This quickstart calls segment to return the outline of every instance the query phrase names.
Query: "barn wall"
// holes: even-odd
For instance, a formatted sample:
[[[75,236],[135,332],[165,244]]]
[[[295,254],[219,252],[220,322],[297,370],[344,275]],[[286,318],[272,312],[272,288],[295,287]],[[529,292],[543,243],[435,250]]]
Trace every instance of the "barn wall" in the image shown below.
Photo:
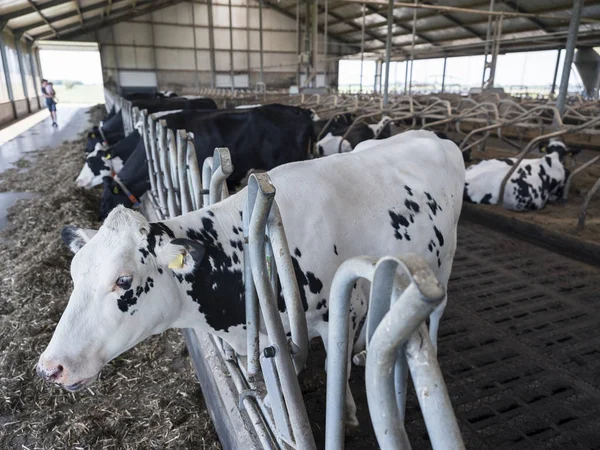
[[[149,83],[155,79],[160,89],[171,89],[181,92],[192,92],[199,87],[211,87],[211,71],[208,8],[206,2],[184,2],[134,19],[101,29],[91,35],[81,36],[80,40],[93,40],[100,44],[105,83],[127,85],[136,79],[137,72],[141,83]],[[212,10],[214,31],[214,52],[217,87],[231,87],[230,60],[231,47],[236,87],[255,87],[259,80],[260,66],[259,37],[259,10],[257,0],[232,0],[233,47],[230,42],[228,1],[214,0]],[[297,63],[296,24],[295,20],[269,8],[263,7],[264,79],[268,88],[286,88],[295,83]],[[349,48],[332,41],[328,45],[330,56],[350,52]],[[337,84],[337,61],[330,61],[328,69],[329,76],[328,85]],[[319,49],[323,48],[323,36],[320,36]],[[324,65],[322,61],[318,71],[324,71]]]

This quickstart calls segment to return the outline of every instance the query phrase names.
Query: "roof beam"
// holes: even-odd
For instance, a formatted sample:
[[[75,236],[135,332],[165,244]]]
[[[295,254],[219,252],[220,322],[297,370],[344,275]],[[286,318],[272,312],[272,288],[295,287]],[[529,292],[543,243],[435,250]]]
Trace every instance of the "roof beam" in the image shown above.
[[[100,9],[104,9],[106,7],[106,3],[97,3],[92,5],[81,8],[76,12],[72,11],[56,16],[52,17],[51,20],[55,22],[76,17],[78,14],[81,18],[80,23],[83,24],[82,14],[85,13]],[[20,28],[16,28],[12,31],[15,33],[22,33],[32,29],[38,28],[44,24],[40,22],[38,22]],[[122,0],[114,6],[128,5],[126,0]]]
[[[523,8],[513,1],[509,0],[502,0],[502,3],[509,7],[515,11],[521,13],[530,14],[530,11]],[[547,33],[551,31],[542,21],[534,17],[529,17],[531,18],[526,19],[535,25],[540,29]]]
[[[387,15],[385,14],[377,8],[376,8],[371,5],[365,5],[370,12],[378,15],[385,18],[387,23]],[[412,29],[405,25],[399,22],[393,17],[392,18],[393,25],[410,32],[412,35]],[[431,44],[435,45],[433,41],[419,33],[415,33],[415,36],[424,41]],[[419,19],[417,16],[417,20]]]
[[[84,21],[83,16],[81,10],[80,0],[73,0],[79,17],[80,22],[83,26]]]
[[[42,19],[51,29],[54,33],[55,36],[59,36],[59,32],[57,30],[45,16],[38,7],[32,0],[27,0],[30,5],[37,13]]]
[[[296,15],[279,6],[275,4],[270,0],[263,0],[263,4],[267,7],[291,19],[296,20]],[[328,30],[328,36],[332,37],[341,43],[349,46],[355,49],[360,50],[359,46],[341,37],[337,33],[333,33]],[[319,25],[318,28],[319,32],[324,32],[323,26]]]
[[[69,3],[73,0],[53,0],[33,7],[30,5],[24,8],[2,15],[2,19],[7,21],[25,15],[30,14],[39,10],[40,11],[51,7]]]

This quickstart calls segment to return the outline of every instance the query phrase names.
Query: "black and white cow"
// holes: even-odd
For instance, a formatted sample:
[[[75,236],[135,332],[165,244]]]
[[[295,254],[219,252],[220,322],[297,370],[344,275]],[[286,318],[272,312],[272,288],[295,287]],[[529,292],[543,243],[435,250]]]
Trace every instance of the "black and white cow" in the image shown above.
[[[524,159],[506,183],[503,202],[503,207],[509,210],[522,211],[542,209],[548,201],[556,201],[561,197],[566,179],[570,173],[563,165],[566,156],[578,153],[580,150],[568,150],[564,142],[557,139],[553,139],[541,150],[548,154],[540,158],[530,159]],[[503,158],[483,161],[468,168],[466,172],[466,180],[464,194],[464,199],[469,202],[480,204],[497,204],[500,188],[502,181],[510,169],[516,163],[516,158]]]
[[[148,173],[147,159],[143,139],[140,139],[134,151],[118,173],[119,179],[124,186],[131,192],[136,199],[141,199],[142,195],[150,189],[150,183]],[[111,177],[105,177],[103,180],[104,187],[101,199],[100,210],[101,219],[105,219],[112,210],[119,205],[123,205],[129,208],[133,206],[133,203],[126,193],[122,190],[121,186]]]
[[[89,189],[102,183],[102,179],[107,176],[111,176],[112,173],[119,173],[123,167],[124,164],[133,153],[139,143],[143,141],[139,132],[135,130],[111,148],[100,145],[92,152],[87,155],[86,160],[82,169],[76,180],[77,186]]]
[[[169,328],[190,328],[220,336],[240,354],[246,354],[246,343],[243,262],[242,209],[248,193],[246,189],[218,203],[168,221],[152,223],[136,212],[118,206],[98,230],[85,230],[70,226],[63,228],[62,238],[75,254],[71,266],[74,288],[67,306],[48,346],[39,359],[37,370],[41,376],[72,391],[80,390],[95,380],[104,365],[151,335],[161,333]],[[327,347],[329,316],[328,300],[333,277],[338,267],[347,259],[361,255],[381,256],[414,253],[424,257],[442,283],[447,284],[456,247],[457,225],[461,209],[464,183],[464,166],[459,149],[449,141],[439,139],[431,132],[411,131],[376,142],[376,147],[358,148],[354,152],[284,165],[269,172],[276,189],[276,198],[281,214],[307,320],[309,338],[320,336]],[[367,309],[368,283],[359,282],[352,293],[350,312],[350,343]],[[430,334],[435,343],[440,318],[445,306],[445,300],[431,316]],[[357,425],[353,396],[348,388],[346,420],[348,425]],[[290,329],[284,302],[280,301],[279,306],[285,331]],[[269,344],[261,334],[261,347]]]
[[[216,110],[217,106],[213,99],[201,97],[172,97],[168,98],[162,98],[142,99],[132,100],[132,106],[136,106],[141,110],[139,111],[146,109],[149,114],[160,111],[173,110]]]

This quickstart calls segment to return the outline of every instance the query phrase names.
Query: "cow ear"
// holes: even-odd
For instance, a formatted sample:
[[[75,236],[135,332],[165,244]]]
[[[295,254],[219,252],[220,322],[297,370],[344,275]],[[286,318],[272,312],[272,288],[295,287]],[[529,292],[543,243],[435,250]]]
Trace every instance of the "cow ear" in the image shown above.
[[[197,265],[201,262],[205,254],[205,247],[197,241],[183,238],[178,238],[170,241],[169,245],[162,251],[159,257],[159,265],[167,267],[177,273],[191,273]]]
[[[61,233],[61,237],[63,241],[69,248],[74,254],[78,252],[97,232],[97,230],[87,229],[80,228],[72,225],[63,227]]]

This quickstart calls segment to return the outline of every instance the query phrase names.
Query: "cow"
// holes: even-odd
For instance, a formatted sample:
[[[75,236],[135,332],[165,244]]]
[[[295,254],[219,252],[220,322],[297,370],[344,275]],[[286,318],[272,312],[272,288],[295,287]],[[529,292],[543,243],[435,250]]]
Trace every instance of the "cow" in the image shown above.
[[[518,211],[526,211],[542,209],[548,201],[557,201],[562,195],[564,185],[569,173],[564,164],[565,156],[578,154],[580,149],[568,150],[564,142],[558,139],[554,138],[540,150],[547,155],[539,158],[522,160],[507,182],[505,188],[503,202],[504,209]],[[466,172],[466,180],[464,192],[464,200],[475,204],[497,204],[502,181],[510,169],[516,164],[517,158],[501,158],[482,161],[469,167]]]
[[[75,255],[71,264],[74,287],[67,305],[50,342],[38,361],[37,371],[40,376],[71,391],[80,390],[94,381],[105,364],[153,334],[159,334],[169,328],[192,328],[221,337],[240,355],[246,354],[245,305],[244,297],[242,212],[247,196],[246,188],[224,200],[170,220],[150,223],[138,212],[119,207],[112,211],[98,231],[68,226],[62,229],[62,238]],[[410,131],[376,142],[375,147],[357,148],[353,152],[284,165],[268,172],[273,182],[304,310],[310,339],[321,336],[327,349],[329,316],[329,294],[336,269],[347,259],[362,255],[382,256],[414,253],[424,257],[442,284],[447,285],[456,248],[457,225],[462,205],[464,166],[459,149],[450,141],[438,139],[432,132]],[[349,310],[351,343],[367,310],[369,285],[361,281],[353,288]],[[445,299],[430,317],[430,332],[433,342],[437,342],[438,323],[446,303]],[[348,387],[346,402],[346,424],[357,426],[355,403]],[[291,329],[282,297],[277,301],[285,332]],[[268,340],[261,334],[260,347],[268,346]]]
[[[85,163],[76,180],[77,186],[89,189],[102,183],[102,179],[106,176],[111,176],[112,172],[117,173],[122,169],[123,165],[134,151],[140,142],[144,143],[140,134],[136,129],[125,138],[118,142],[115,146],[108,148],[98,143],[95,150],[87,155]]]
[[[211,98],[195,97],[173,97],[171,98],[156,98],[131,100],[132,106],[137,106],[140,111],[146,109],[149,114],[160,111],[173,110],[217,110],[217,105]]]
[[[144,193],[150,189],[150,185],[146,155],[143,139],[140,139],[134,151],[118,173],[119,179],[135,198],[139,200]],[[114,208],[119,205],[124,205],[129,208],[133,206],[133,202],[116,181],[111,177],[105,177],[103,180],[104,187],[101,199],[100,210],[100,218],[104,220]]]
[[[227,147],[231,154],[234,170],[227,180],[228,186],[232,191],[251,169],[269,170],[285,163],[307,159],[309,151],[312,147],[314,140],[312,125],[309,111],[296,107],[278,104],[270,104],[247,109],[237,110],[223,110],[202,114],[186,111],[177,114],[167,115],[162,118],[170,129],[185,129],[193,134],[197,158],[200,164],[208,157],[213,155],[215,147]]]
[[[123,96],[126,100],[132,101],[137,100],[156,99],[177,97],[176,93],[172,91],[159,91],[155,93],[153,92],[135,92],[127,94]]]

